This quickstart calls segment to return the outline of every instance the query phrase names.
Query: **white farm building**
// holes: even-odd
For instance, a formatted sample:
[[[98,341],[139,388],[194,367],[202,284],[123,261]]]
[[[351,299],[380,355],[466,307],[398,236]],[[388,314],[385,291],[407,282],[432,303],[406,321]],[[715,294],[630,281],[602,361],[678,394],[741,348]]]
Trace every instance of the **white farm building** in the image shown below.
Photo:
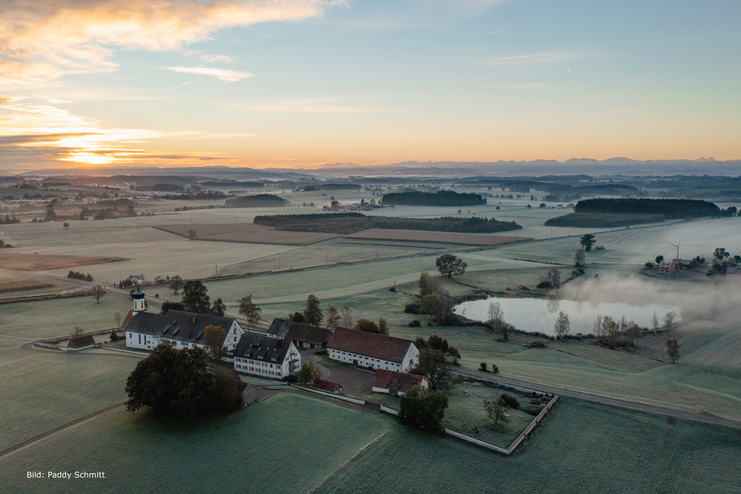
[[[299,371],[301,364],[301,355],[292,341],[273,338],[250,333],[242,335],[234,352],[234,367],[237,372],[249,374],[275,379],[281,379]]]
[[[151,350],[162,343],[172,343],[175,348],[198,347],[205,349],[205,329],[209,326],[221,327],[226,333],[224,344],[228,351],[234,351],[240,338],[245,332],[235,319],[211,314],[194,313],[170,309],[165,315],[146,312],[144,301],[144,293],[138,290],[133,294],[135,307],[126,318],[123,325],[125,329],[126,339],[125,343],[128,348]]]
[[[399,372],[407,372],[419,362],[419,351],[412,341],[379,334],[338,327],[334,332],[327,346],[329,358],[356,365],[377,369],[389,370]]]

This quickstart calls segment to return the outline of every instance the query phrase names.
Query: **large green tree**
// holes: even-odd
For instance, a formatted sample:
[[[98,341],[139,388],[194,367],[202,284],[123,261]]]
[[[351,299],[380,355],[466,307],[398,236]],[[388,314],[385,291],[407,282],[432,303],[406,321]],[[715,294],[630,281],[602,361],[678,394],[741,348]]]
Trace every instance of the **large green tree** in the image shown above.
[[[667,356],[671,359],[673,364],[679,359],[680,355],[679,348],[679,344],[677,339],[670,339],[668,337],[665,343]]]
[[[127,410],[131,412],[148,408],[156,415],[164,418],[186,419],[218,413],[227,413],[238,408],[241,401],[236,379],[230,376],[224,368],[210,368],[206,352],[199,348],[186,348],[178,350],[167,344],[161,344],[155,348],[149,356],[139,362],[127,379],[126,390],[129,399],[126,403]]]
[[[442,421],[444,417],[445,409],[448,408],[448,398],[446,394],[438,390],[429,390],[420,386],[413,386],[405,395],[400,398],[400,411],[399,415],[403,423],[417,427],[438,430],[442,429]]]
[[[580,244],[587,252],[591,251],[592,247],[596,242],[595,237],[593,234],[586,234],[582,236],[580,240]]]
[[[169,284],[169,288],[173,289],[174,294],[178,294],[178,291],[182,289],[184,285],[184,282],[180,276],[177,275],[170,278]]]
[[[187,311],[199,313],[209,313],[211,308],[210,302],[210,298],[207,293],[208,291],[201,281],[197,280],[190,280],[184,284],[181,300]]]
[[[446,351],[428,347],[420,350],[419,363],[413,368],[412,373],[423,376],[427,379],[431,389],[435,390],[442,386],[446,381],[449,375],[449,364],[446,358]]]
[[[454,275],[466,273],[465,272],[467,265],[461,258],[451,254],[445,254],[436,259],[436,267],[441,274],[449,278]]]
[[[306,307],[303,313],[304,321],[306,324],[314,326],[320,326],[324,318],[323,312],[320,306],[320,300],[315,295],[311,294],[307,297]]]

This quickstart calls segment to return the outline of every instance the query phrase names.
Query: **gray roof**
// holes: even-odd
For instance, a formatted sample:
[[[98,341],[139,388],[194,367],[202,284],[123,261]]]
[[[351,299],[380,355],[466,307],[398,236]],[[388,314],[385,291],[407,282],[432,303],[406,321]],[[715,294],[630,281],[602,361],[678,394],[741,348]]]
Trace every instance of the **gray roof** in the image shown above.
[[[171,309],[164,316],[156,313],[144,312],[134,315],[126,329],[131,332],[150,335],[154,337],[202,345],[205,345],[205,327],[210,326],[220,326],[227,333],[236,319],[212,314],[204,314],[181,311]]]
[[[271,324],[267,332],[268,334],[277,338],[285,338],[289,330],[292,321],[276,318],[275,318]]]
[[[237,346],[234,352],[234,357],[249,359],[281,364],[285,359],[287,353],[291,345],[291,341],[282,340],[250,333],[245,333],[241,337]]]
[[[325,328],[321,328],[305,324],[292,322],[283,319],[275,318],[268,330],[269,335],[284,339],[321,346],[328,342],[332,334],[331,330]]]
[[[70,348],[74,348],[78,349],[96,345],[93,336],[89,335],[79,336],[80,337],[70,339],[68,346]]]

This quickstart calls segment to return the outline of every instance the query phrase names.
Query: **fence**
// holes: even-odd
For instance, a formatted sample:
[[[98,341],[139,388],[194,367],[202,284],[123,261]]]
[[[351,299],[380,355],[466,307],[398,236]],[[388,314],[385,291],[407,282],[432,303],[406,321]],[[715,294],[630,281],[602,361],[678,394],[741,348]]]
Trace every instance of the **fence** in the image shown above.
[[[302,386],[294,386],[300,389],[328,397],[360,405],[365,407],[366,401],[362,400],[340,395]]]

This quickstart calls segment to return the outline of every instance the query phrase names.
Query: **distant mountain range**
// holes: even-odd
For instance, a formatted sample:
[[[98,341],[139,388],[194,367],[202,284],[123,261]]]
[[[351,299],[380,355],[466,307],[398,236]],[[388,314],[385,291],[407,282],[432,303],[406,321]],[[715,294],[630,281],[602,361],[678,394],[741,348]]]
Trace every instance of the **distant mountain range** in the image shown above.
[[[41,169],[23,172],[17,175],[25,178],[53,176],[57,177],[127,175],[181,175],[238,179],[294,180],[325,176],[332,177],[435,177],[458,178],[477,176],[509,177],[515,176],[566,175],[618,175],[641,176],[656,175],[661,176],[684,175],[724,175],[741,176],[741,160],[718,161],[713,158],[703,158],[692,160],[652,160],[642,161],[619,157],[600,161],[586,158],[572,159],[561,162],[554,160],[476,162],[421,162],[413,161],[391,164],[359,165],[351,163],[326,164],[314,169],[269,168],[265,169],[220,166],[204,167],[154,167],[114,166]]]

